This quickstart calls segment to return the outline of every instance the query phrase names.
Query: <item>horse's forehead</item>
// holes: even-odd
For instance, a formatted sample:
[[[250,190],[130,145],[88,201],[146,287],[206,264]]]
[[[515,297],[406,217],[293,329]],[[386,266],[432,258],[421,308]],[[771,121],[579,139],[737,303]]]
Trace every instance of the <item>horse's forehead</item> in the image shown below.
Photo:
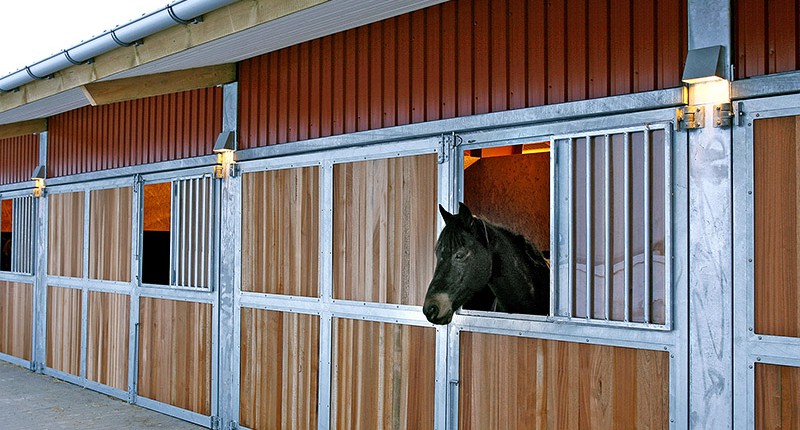
[[[447,225],[442,231],[437,242],[437,247],[436,251],[440,253],[445,253],[452,252],[452,250],[459,248],[465,245],[469,236],[468,232],[461,228],[453,225]]]

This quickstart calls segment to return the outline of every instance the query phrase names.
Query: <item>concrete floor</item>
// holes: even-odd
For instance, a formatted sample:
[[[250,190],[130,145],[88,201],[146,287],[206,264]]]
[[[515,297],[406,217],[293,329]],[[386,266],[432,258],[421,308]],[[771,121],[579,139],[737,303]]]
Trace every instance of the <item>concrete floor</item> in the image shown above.
[[[5,430],[28,429],[147,429],[198,429],[203,428],[193,424],[121,401],[117,399],[46,376],[34,373],[20,367],[0,361],[0,428]]]

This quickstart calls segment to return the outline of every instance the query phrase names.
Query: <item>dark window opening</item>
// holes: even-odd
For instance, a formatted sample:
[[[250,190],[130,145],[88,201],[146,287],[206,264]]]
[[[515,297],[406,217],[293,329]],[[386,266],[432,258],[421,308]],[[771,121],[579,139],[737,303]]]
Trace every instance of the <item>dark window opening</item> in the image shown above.
[[[11,271],[12,251],[12,223],[13,201],[9,199],[10,200],[2,200],[0,204],[1,209],[0,226],[0,271]]]
[[[171,182],[148,184],[144,185],[144,206],[142,248],[142,283],[162,285],[169,285],[170,279],[170,252],[171,200]]]

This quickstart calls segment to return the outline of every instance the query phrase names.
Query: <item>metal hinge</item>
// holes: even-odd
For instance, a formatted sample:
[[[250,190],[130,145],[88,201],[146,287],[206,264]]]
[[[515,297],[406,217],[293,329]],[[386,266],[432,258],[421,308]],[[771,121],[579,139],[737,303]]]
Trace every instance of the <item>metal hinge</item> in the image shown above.
[[[676,131],[703,128],[704,124],[704,106],[691,106],[687,106],[676,108],[676,116],[675,129]]]
[[[737,119],[737,125],[741,127],[745,125],[745,118],[744,103],[742,102],[737,102],[736,104],[736,108],[735,115]]]
[[[463,139],[454,132],[448,134],[442,134],[440,138],[440,147],[437,160],[439,164],[442,164],[449,161],[450,156],[450,152],[460,144]]]
[[[220,426],[221,422],[220,418],[217,416],[212,416],[211,419],[210,428],[213,430],[220,430]]]
[[[237,422],[232,420],[232,421],[229,422],[229,430],[239,430],[240,427],[239,426]]]

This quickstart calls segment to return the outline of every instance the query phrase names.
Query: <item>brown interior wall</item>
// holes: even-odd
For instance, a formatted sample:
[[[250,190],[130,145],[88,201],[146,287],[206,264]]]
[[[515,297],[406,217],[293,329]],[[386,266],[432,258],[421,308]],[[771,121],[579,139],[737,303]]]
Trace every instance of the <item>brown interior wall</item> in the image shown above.
[[[755,373],[755,424],[757,429],[800,429],[800,368],[794,367],[757,363]]]
[[[336,319],[333,324],[333,349],[332,402],[335,408],[332,412],[332,428],[351,429],[386,429],[433,428],[434,411],[435,355],[435,329],[426,327],[406,326],[376,322],[342,319]]]
[[[794,0],[744,0],[733,2],[733,60],[736,79],[795,70],[800,66],[800,5]]]
[[[138,395],[206,415],[211,415],[211,358],[212,338],[211,334],[212,304],[190,302],[142,297],[140,304]]]
[[[240,148],[249,148],[399,125],[679,86],[686,52],[686,1],[593,0],[558,2],[542,0],[455,0],[275,51],[239,63]]]
[[[540,153],[497,157],[483,158],[464,170],[464,201],[473,213],[497,224],[505,226],[527,238],[541,250],[549,252],[550,244],[550,170],[549,153]]]
[[[800,164],[800,115],[759,120],[754,122],[753,150],[754,154],[754,215],[755,253],[754,262],[755,284],[755,331],[761,334],[800,337],[800,299],[798,277],[800,262],[800,229],[797,224],[800,211],[800,183],[798,179]]]
[[[318,277],[319,243],[319,167],[307,167],[302,168],[250,173],[243,175],[242,244],[242,290],[247,291],[315,297],[319,296]]]
[[[13,207],[13,199],[6,199],[1,201],[0,202],[0,232],[7,233],[12,231]]]
[[[29,134],[16,137],[0,139],[0,185],[30,181],[33,171],[39,164],[39,134]]]
[[[46,366],[73,375],[80,376],[81,315],[82,309],[82,293],[81,289],[64,288],[49,286],[47,294],[47,327]]]
[[[315,316],[244,308],[242,312],[240,407],[239,423],[249,428],[278,429],[310,429],[317,428],[319,317]]]
[[[129,282],[131,270],[132,206],[133,193],[131,186],[111,189],[96,190],[90,191],[89,249],[89,278],[113,281]]]
[[[144,200],[143,231],[170,231],[171,214],[172,182],[163,182],[161,183],[145,184],[143,188]]]
[[[33,285],[14,282],[0,281],[0,352],[26,360],[32,360],[32,327],[33,317],[32,313]]]
[[[86,374],[87,379],[125,391],[128,389],[128,362],[129,340],[130,297],[126,295],[92,291],[88,291],[87,347]]]
[[[435,154],[375,160],[334,165],[333,264],[333,295],[338,299],[418,305],[422,305],[428,283],[432,277],[434,265],[434,250],[436,237],[437,163]]]
[[[552,429],[669,428],[669,352],[653,351],[466,332],[462,332],[460,346],[459,427],[463,429]]]
[[[81,277],[83,270],[83,263],[84,192],[72,192],[74,193],[52,194],[48,196],[49,213],[48,218],[49,222],[48,231],[48,274],[58,276]]]
[[[88,106],[53,116],[48,121],[48,162],[49,174],[53,177],[192,157],[211,154],[214,143],[222,128],[222,87],[212,87],[98,106]]]

